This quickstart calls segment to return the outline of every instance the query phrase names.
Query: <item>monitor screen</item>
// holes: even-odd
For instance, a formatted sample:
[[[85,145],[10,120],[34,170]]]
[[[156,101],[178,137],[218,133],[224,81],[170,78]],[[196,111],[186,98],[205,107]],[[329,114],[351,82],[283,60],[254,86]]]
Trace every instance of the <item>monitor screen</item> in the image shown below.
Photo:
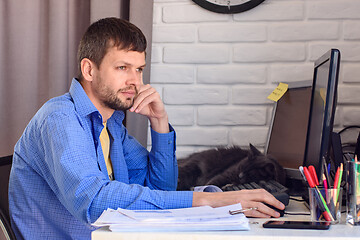
[[[328,158],[336,104],[336,97],[338,78],[340,55],[339,50],[331,50],[315,61],[314,68],[314,75],[312,81],[294,82],[289,83],[289,89],[279,101],[275,104],[266,145],[265,146],[265,153],[274,157],[284,168],[286,172],[287,179],[302,180],[302,176],[298,170],[299,166],[306,166],[313,165],[316,169],[319,177],[322,172],[322,157]]]
[[[313,165],[315,167],[319,180],[322,173],[323,157],[327,162],[330,154],[331,136],[332,133],[334,118],[337,101],[337,90],[340,59],[340,52],[336,49],[332,49],[315,61],[314,70],[313,86],[308,127],[305,151],[304,165],[307,166]]]
[[[287,91],[276,103],[273,110],[272,118],[265,150],[266,154],[270,155],[275,158],[284,169],[288,178],[301,180],[302,178],[298,170],[298,167],[303,165],[307,131],[308,125],[312,87],[312,81],[302,81],[300,82],[291,82]]]

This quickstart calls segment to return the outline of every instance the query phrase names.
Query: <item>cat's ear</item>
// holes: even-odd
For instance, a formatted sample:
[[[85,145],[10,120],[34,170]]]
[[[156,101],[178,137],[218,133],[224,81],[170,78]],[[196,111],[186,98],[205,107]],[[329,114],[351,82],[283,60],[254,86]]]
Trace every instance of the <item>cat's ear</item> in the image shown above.
[[[250,150],[253,156],[258,156],[263,154],[255,147],[250,143],[249,146],[250,146]]]

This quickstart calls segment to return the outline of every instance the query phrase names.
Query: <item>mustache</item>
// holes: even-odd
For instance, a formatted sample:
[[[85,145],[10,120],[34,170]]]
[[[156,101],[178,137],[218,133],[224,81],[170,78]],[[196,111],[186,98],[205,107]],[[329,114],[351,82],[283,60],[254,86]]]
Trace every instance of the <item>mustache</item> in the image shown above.
[[[125,92],[131,90],[135,91],[136,95],[138,94],[138,90],[135,85],[131,85],[131,86],[126,87],[118,90],[118,92]]]

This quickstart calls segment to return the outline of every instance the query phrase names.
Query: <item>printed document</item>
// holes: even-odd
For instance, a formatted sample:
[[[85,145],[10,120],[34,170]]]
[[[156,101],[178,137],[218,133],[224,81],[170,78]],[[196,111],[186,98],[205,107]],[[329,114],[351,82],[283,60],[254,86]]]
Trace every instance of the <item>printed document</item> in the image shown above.
[[[103,212],[102,214],[92,226],[99,227],[108,226],[111,231],[209,231],[232,230],[249,230],[249,222],[245,215],[242,213],[234,215],[230,215],[229,211],[232,211],[241,209],[241,203],[229,206],[214,208],[207,206],[178,209],[156,210],[143,210],[109,209]]]

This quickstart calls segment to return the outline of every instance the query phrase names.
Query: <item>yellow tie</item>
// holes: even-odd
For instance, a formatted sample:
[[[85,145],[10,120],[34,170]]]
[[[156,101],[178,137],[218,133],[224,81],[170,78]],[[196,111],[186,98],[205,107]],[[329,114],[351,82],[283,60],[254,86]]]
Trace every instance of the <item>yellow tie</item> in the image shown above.
[[[110,149],[110,140],[106,125],[106,121],[104,124],[103,122],[104,127],[100,135],[100,140],[102,148],[105,161],[109,177],[110,180],[114,180],[113,170],[111,161],[109,153]]]

